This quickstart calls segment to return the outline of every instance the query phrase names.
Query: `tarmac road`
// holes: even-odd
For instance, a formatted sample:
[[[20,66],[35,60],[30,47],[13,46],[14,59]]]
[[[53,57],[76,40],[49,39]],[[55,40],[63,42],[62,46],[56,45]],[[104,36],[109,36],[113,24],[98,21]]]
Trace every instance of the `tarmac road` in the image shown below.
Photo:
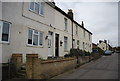
[[[118,55],[119,54],[115,53],[109,56],[103,56],[99,59],[95,61],[90,61],[92,62],[83,65],[76,69],[63,74],[57,76],[51,79],[118,79]]]

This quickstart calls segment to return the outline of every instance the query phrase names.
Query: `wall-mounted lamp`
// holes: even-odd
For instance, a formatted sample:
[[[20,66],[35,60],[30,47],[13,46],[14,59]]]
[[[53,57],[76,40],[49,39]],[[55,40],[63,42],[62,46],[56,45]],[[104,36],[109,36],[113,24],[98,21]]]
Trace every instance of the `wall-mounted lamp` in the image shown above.
[[[46,35],[45,40],[48,39],[48,35],[47,37]]]
[[[63,42],[61,40],[60,42],[60,46],[62,46]]]
[[[51,27],[52,27],[51,23],[50,26]]]

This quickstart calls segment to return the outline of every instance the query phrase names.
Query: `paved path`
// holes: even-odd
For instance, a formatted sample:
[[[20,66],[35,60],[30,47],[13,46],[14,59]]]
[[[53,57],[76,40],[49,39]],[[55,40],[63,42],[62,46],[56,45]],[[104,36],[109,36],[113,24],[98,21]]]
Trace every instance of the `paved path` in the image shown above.
[[[101,58],[95,61],[93,61],[84,65],[83,65],[76,69],[66,73],[60,75],[53,78],[54,79],[118,79],[118,55],[119,54],[115,53],[110,56],[104,56]]]

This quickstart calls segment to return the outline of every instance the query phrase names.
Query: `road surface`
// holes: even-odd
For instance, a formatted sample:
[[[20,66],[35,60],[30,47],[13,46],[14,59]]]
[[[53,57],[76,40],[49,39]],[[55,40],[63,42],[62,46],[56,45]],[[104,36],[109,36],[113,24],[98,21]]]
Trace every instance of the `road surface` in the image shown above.
[[[95,61],[90,61],[92,62],[83,65],[76,69],[63,74],[57,76],[51,79],[118,79],[118,55],[119,54],[115,53],[110,56],[101,56],[103,57]]]

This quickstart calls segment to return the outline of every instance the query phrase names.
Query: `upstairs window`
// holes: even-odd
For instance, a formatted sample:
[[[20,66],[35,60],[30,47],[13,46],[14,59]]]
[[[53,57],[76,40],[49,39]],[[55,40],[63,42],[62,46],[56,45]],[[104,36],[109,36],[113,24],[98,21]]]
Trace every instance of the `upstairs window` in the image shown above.
[[[85,39],[85,30],[83,30],[84,37]]]
[[[5,43],[9,43],[10,35],[10,23],[2,21],[0,21],[0,41],[4,42]]]
[[[90,33],[89,35],[89,42],[90,40]]]
[[[65,30],[67,30],[67,27],[68,23],[67,18],[64,18],[64,22]]]
[[[78,26],[76,24],[76,35],[78,35]]]
[[[43,44],[43,32],[37,31],[38,30],[29,29],[28,32],[28,44],[31,45],[38,46],[42,46]]]
[[[30,10],[38,14],[43,15],[44,15],[44,2],[30,2]]]

